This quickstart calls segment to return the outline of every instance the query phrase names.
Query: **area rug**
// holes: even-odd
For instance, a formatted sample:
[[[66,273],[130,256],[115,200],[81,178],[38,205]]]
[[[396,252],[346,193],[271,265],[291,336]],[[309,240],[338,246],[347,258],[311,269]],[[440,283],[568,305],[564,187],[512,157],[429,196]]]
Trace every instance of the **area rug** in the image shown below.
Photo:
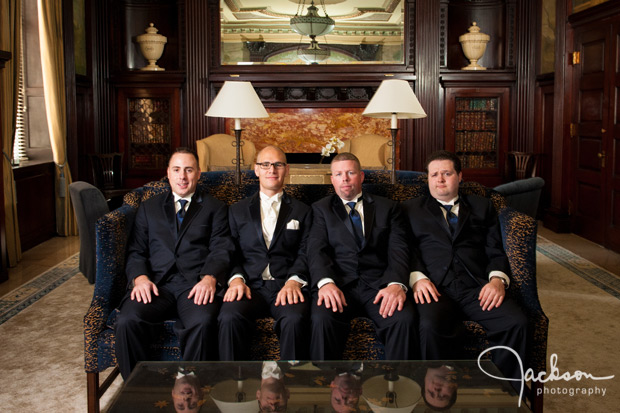
[[[29,282],[14,290],[0,298],[0,325],[21,311],[37,301],[69,279],[79,272],[79,253],[78,253],[69,258],[38,276]]]

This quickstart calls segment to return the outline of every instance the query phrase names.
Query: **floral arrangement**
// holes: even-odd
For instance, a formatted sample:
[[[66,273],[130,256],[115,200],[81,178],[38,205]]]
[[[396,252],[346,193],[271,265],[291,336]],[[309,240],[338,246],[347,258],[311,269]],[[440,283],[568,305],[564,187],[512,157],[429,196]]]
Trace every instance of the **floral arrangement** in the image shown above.
[[[324,158],[329,156],[333,153],[338,149],[340,149],[345,146],[344,145],[344,141],[343,143],[338,137],[334,136],[326,143],[326,145],[325,146],[321,148],[321,159],[319,163],[322,163]]]

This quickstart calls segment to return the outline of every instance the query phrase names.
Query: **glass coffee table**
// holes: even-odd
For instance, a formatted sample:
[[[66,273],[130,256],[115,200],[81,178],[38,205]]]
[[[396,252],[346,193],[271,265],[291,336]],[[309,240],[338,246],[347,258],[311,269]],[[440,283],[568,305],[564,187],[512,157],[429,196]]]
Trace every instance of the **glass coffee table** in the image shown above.
[[[523,401],[519,408],[519,397],[508,381],[499,380],[488,375],[502,377],[491,361],[483,360],[481,365],[485,372],[480,369],[476,361],[449,361],[441,362],[417,361],[262,362],[140,362],[113,401],[108,412],[255,412],[261,411],[300,412],[424,412],[432,408],[456,411],[530,412]]]

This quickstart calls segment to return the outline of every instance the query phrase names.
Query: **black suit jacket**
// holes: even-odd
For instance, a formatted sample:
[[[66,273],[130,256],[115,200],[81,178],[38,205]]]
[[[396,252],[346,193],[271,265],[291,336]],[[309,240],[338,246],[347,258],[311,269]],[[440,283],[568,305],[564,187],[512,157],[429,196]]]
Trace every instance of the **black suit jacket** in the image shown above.
[[[306,254],[306,244],[308,233],[312,220],[312,215],[310,207],[284,193],[273,237],[269,248],[267,248],[263,235],[262,229],[259,192],[238,202],[230,207],[229,218],[231,234],[236,246],[235,262],[231,274],[242,274],[250,288],[260,288],[263,284],[262,273],[265,268],[269,264],[271,274],[281,287],[291,275],[297,275],[305,281],[309,281]]]
[[[403,203],[403,208],[411,230],[411,258],[410,267],[411,271],[422,271],[436,286],[440,285],[450,270],[467,273],[481,285],[488,283],[488,273],[494,269],[510,275],[509,264],[503,248],[499,220],[490,199],[473,195],[459,194],[459,210],[457,231],[452,236],[438,200],[430,196],[410,199]]]
[[[228,226],[227,206],[223,202],[197,190],[190,203],[181,227],[177,230],[174,196],[171,191],[154,197],[141,203],[138,209],[128,250],[126,271],[130,286],[137,276],[145,274],[157,285],[170,272],[178,272],[192,282],[198,282],[203,275],[214,275],[220,285],[226,285],[231,260],[234,249]]]
[[[313,203],[313,223],[308,242],[308,259],[313,289],[316,288],[319,280],[326,277],[332,278],[336,284],[340,288],[358,279],[376,290],[386,287],[388,283],[396,282],[408,285],[408,247],[406,239],[405,223],[399,205],[389,199],[364,193],[363,198],[364,220],[364,242],[361,248],[358,248],[353,234],[351,221],[341,200],[337,195],[332,195]]]

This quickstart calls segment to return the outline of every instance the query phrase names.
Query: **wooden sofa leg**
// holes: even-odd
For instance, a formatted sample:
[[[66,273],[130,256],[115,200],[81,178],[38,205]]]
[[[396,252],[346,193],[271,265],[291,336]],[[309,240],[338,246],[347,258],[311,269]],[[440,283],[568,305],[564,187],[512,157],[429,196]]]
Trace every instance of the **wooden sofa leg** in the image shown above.
[[[100,398],[112,384],[121,371],[119,369],[117,365],[110,373],[103,383],[99,385],[99,372],[87,372],[87,403],[88,413],[100,413]]]
[[[99,400],[100,397],[99,392],[99,372],[87,372],[87,403],[88,413],[100,413]]]
[[[533,382],[531,388],[532,393],[531,397],[532,413],[542,413],[543,411],[544,383],[538,382]]]

